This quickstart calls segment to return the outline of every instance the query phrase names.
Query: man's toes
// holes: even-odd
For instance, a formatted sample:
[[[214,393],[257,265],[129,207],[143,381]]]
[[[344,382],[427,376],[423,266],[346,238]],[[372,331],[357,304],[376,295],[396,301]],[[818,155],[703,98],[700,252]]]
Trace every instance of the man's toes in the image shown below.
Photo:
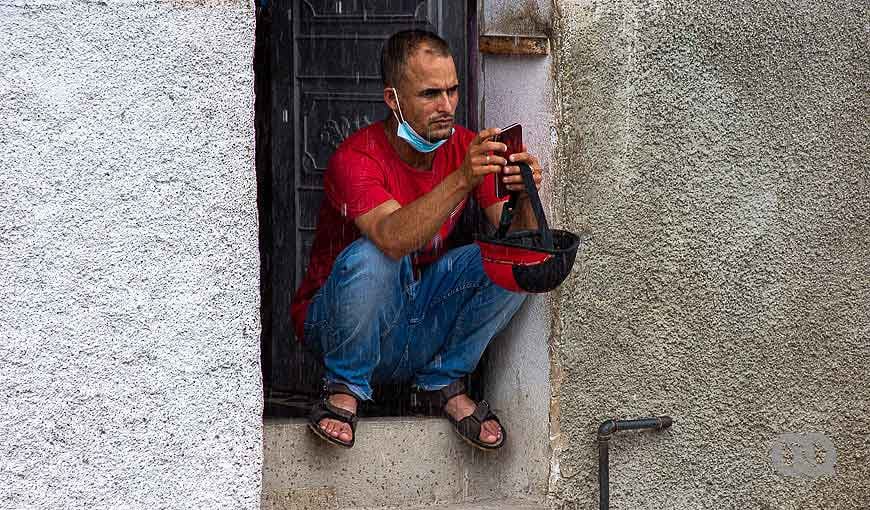
[[[502,437],[502,431],[500,427],[497,423],[493,423],[493,434],[500,438]]]
[[[337,422],[335,420],[325,419],[319,423],[321,430],[332,437],[339,439],[344,442],[348,442],[352,440],[352,430],[348,424]]]
[[[337,437],[337,433],[335,429],[335,424],[333,420],[326,419],[321,422],[321,428],[324,432],[333,437]]]
[[[348,442],[352,440],[351,430],[349,425],[344,424],[342,428],[338,432],[337,438],[344,442]]]
[[[498,431],[498,428],[493,421],[489,420],[491,421],[487,421],[482,424],[482,428],[487,434],[492,435],[496,435]]]
[[[338,438],[340,438],[345,432],[345,427],[347,426],[342,423],[338,422],[334,424],[333,429],[332,436]]]
[[[495,443],[500,439],[501,435],[501,431],[499,425],[494,421],[487,421],[482,424],[481,432],[480,436],[482,441],[489,443]]]

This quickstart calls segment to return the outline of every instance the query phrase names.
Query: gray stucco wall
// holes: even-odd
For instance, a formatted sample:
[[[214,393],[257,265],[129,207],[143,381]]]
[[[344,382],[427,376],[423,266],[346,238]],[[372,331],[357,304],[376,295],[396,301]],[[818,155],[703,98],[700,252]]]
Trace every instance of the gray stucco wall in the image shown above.
[[[39,2],[0,1],[0,267],[0,508],[21,509],[258,508],[260,500],[261,396],[259,360],[258,267],[253,131],[253,13],[250,5],[237,3]]]
[[[613,508],[650,509],[857,509],[870,507],[870,415],[870,167],[868,163],[868,85],[870,78],[867,2],[837,1],[728,2],[667,0],[652,2],[559,1],[557,5],[557,73],[559,129],[557,205],[571,228],[591,238],[557,300],[558,321],[554,336],[558,470],[552,491],[555,508],[597,508],[596,426],[604,419],[671,414],[676,423],[670,432],[620,435],[614,440],[610,459]]]

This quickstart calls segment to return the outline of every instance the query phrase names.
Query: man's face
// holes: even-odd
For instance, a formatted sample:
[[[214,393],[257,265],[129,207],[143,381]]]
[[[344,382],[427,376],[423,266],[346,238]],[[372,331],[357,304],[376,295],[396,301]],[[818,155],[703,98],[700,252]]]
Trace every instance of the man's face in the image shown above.
[[[403,78],[397,87],[401,111],[405,119],[418,134],[432,142],[448,138],[454,126],[454,116],[459,101],[458,90],[458,80],[454,63],[452,57],[439,56],[423,48],[418,49],[407,61]]]

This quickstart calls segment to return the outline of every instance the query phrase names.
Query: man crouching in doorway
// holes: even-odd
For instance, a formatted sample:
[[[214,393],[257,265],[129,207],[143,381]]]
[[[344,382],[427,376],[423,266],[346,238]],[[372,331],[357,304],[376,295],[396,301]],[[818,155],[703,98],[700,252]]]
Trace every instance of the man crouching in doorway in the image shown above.
[[[297,334],[323,361],[325,368],[325,397],[312,408],[309,426],[322,439],[349,448],[355,443],[357,402],[372,399],[372,384],[405,381],[436,398],[460,435],[477,448],[496,449],[505,443],[506,431],[484,400],[477,404],[466,393],[463,378],[474,370],[489,342],[509,321],[524,300],[524,294],[512,293],[494,285],[484,273],[478,247],[473,244],[448,251],[445,245],[472,193],[492,224],[498,224],[504,199],[495,197],[495,178],[503,178],[510,191],[523,191],[519,169],[497,154],[506,150],[505,145],[491,139],[501,131],[492,127],[476,134],[453,123],[460,95],[456,69],[447,43],[435,34],[417,29],[394,34],[385,42],[381,63],[384,101],[392,113],[387,118],[359,130],[345,140],[331,158],[324,179],[325,194],[306,276],[293,299],[292,312]],[[536,226],[527,198],[521,198],[517,208],[521,229]],[[511,157],[511,162],[523,161],[533,168],[536,186],[541,186],[541,170],[538,160],[526,152]]]

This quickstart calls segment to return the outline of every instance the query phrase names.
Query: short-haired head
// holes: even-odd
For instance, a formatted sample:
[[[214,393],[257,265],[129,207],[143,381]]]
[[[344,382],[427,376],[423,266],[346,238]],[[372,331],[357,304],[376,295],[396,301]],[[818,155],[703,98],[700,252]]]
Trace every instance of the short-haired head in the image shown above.
[[[436,34],[427,30],[412,29],[398,32],[392,35],[384,44],[381,56],[381,77],[386,87],[396,87],[402,80],[408,59],[417,51],[421,49],[432,53],[437,56],[452,57],[448,43]]]

